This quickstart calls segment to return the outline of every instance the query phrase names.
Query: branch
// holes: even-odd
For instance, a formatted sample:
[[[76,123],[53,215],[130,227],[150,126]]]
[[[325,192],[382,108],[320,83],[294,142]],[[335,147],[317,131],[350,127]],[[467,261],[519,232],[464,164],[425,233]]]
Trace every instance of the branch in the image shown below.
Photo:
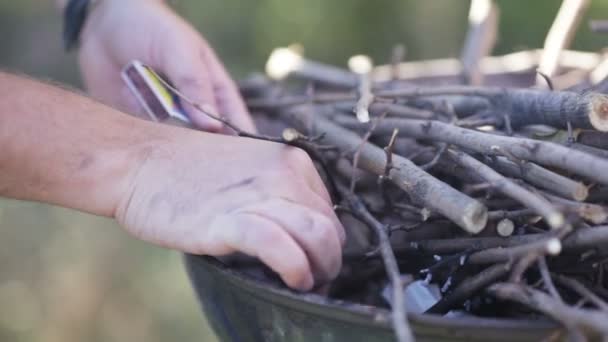
[[[534,210],[545,219],[549,226],[555,229],[562,227],[565,223],[562,213],[554,207],[551,203],[541,196],[529,191],[501,175],[486,165],[474,158],[460,151],[448,150],[448,155],[458,164],[493,185],[495,189],[509,197],[514,199],[521,203],[525,206]]]
[[[392,287],[392,312],[393,326],[396,335],[399,342],[415,341],[408,323],[405,302],[403,286],[397,262],[391,247],[387,232],[387,227],[381,223],[372,215],[369,212],[361,200],[352,193],[343,190],[342,193],[344,199],[348,204],[354,216],[369,226],[376,234],[378,238],[379,250],[388,276]]]
[[[478,85],[482,83],[483,75],[480,69],[481,60],[485,57],[490,54],[496,42],[496,38],[498,29],[498,9],[492,0],[472,0],[469,12],[469,27],[460,59],[463,67],[463,75],[467,84]]]
[[[502,263],[491,266],[476,274],[463,280],[449,295],[445,296],[425,313],[444,314],[456,306],[460,304],[488,286],[494,283],[498,280],[506,276],[511,268],[509,263],[504,264]]]
[[[582,18],[590,2],[589,0],[564,0],[554,21],[546,37],[543,50],[539,64],[539,71],[550,77],[554,76],[558,70],[561,51],[569,46],[574,36]]]
[[[389,179],[396,185],[425,207],[437,212],[450,219],[466,231],[472,233],[477,233],[484,228],[487,220],[487,209],[479,202],[461,193],[422,170],[406,158],[393,154],[393,163],[395,167],[390,170]],[[312,123],[312,131],[323,135],[323,142],[336,147],[345,153],[351,153],[361,146],[359,160],[360,167],[379,176],[384,174],[386,162],[386,153],[380,148],[369,143],[362,144],[362,139],[355,133],[339,126],[318,115]],[[311,124],[300,111],[292,110],[283,114],[287,121],[298,127],[306,128]],[[385,121],[377,123],[378,127]]]
[[[513,301],[543,313],[568,327],[571,324],[577,326],[591,329],[594,331],[602,334],[604,338],[608,336],[608,326],[606,323],[608,320],[608,314],[600,311],[576,308],[564,304],[542,292],[523,285],[504,283],[498,283],[489,287],[488,291],[497,298]]]
[[[575,181],[540,166],[536,164],[524,161],[520,162],[519,165],[509,160],[505,157],[490,158],[490,164],[499,172],[508,176],[515,177],[520,177],[525,180],[534,185],[566,198],[572,199],[578,201],[584,201],[588,195],[588,189],[583,183]]]
[[[500,155],[499,151],[505,151],[519,159],[533,161],[537,163],[562,169],[585,177],[591,180],[604,184],[608,184],[608,161],[598,157],[553,143],[525,138],[502,136],[466,129],[436,121],[406,120],[387,118],[376,127],[375,133],[381,135],[389,135],[394,128],[398,128],[401,135],[413,138],[437,141],[459,146],[463,148],[487,155]],[[344,120],[340,123],[349,128],[366,129],[366,125],[352,120]]]

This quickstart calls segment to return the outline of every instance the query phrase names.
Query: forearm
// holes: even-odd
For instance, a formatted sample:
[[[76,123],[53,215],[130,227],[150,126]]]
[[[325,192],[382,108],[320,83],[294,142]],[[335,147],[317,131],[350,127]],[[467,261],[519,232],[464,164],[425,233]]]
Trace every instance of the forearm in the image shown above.
[[[0,73],[0,162],[0,196],[46,202],[107,216],[113,216],[117,204],[128,190],[130,179],[155,139],[163,139],[155,125],[130,117],[84,97],[62,89],[13,75]]]

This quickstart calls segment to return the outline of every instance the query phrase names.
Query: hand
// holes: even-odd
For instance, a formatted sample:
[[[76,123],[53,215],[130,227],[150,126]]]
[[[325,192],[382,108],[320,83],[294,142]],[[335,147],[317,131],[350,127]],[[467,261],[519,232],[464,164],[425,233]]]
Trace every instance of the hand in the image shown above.
[[[321,284],[335,278],[341,266],[341,251],[344,240],[344,231],[333,210],[329,196],[308,155],[301,150],[270,142],[179,130],[179,141],[171,140],[149,154],[132,181],[132,186],[125,199],[118,206],[115,216],[119,223],[138,238],[166,247],[190,253],[218,256],[236,252],[241,252],[257,257],[280,275],[286,284],[295,289],[310,290],[314,283]]]
[[[167,77],[179,90],[199,104],[205,104],[226,117],[239,128],[248,131],[255,131],[254,126],[234,83],[211,48],[195,29],[172,11],[162,0],[104,0],[92,9],[82,34],[79,58],[85,84],[91,95],[119,109],[135,114],[142,110],[119,76],[122,68],[132,60],[137,59],[150,66]],[[196,126],[207,131],[218,132],[222,130],[222,124],[191,108],[187,108],[189,116]]]

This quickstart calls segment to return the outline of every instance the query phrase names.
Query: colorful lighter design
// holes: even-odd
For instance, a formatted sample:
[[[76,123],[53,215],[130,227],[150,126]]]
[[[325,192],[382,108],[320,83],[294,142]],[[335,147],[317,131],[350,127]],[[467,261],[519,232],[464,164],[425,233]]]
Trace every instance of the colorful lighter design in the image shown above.
[[[134,60],[125,67],[121,72],[121,76],[128,87],[153,121],[164,122],[171,118],[174,118],[186,124],[191,124],[190,120],[180,101],[179,97],[170,90],[159,78],[155,71],[138,60]]]

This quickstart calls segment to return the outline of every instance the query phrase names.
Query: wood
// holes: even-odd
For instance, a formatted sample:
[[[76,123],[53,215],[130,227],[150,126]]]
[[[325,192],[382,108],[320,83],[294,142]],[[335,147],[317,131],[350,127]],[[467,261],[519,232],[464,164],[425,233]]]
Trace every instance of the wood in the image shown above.
[[[393,153],[393,163],[395,167],[391,169],[388,178],[397,186],[408,193],[411,197],[424,206],[445,216],[469,233],[478,233],[485,227],[487,220],[487,209],[479,202],[463,194],[419,168],[409,160]],[[334,146],[344,153],[351,154],[359,149],[360,155],[358,166],[363,169],[379,176],[384,174],[386,161],[386,154],[382,149],[370,143],[366,143],[355,133],[339,126],[324,118],[317,116],[311,121],[309,116],[303,110],[293,110],[283,114],[284,118],[298,129],[306,132],[311,135],[322,135],[321,143]]]
[[[462,74],[466,84],[475,85],[481,85],[483,82],[483,74],[481,70],[481,60],[486,56],[491,54],[497,39],[498,25],[498,8],[492,0],[472,0],[469,12],[469,27],[460,59],[462,63]]]

